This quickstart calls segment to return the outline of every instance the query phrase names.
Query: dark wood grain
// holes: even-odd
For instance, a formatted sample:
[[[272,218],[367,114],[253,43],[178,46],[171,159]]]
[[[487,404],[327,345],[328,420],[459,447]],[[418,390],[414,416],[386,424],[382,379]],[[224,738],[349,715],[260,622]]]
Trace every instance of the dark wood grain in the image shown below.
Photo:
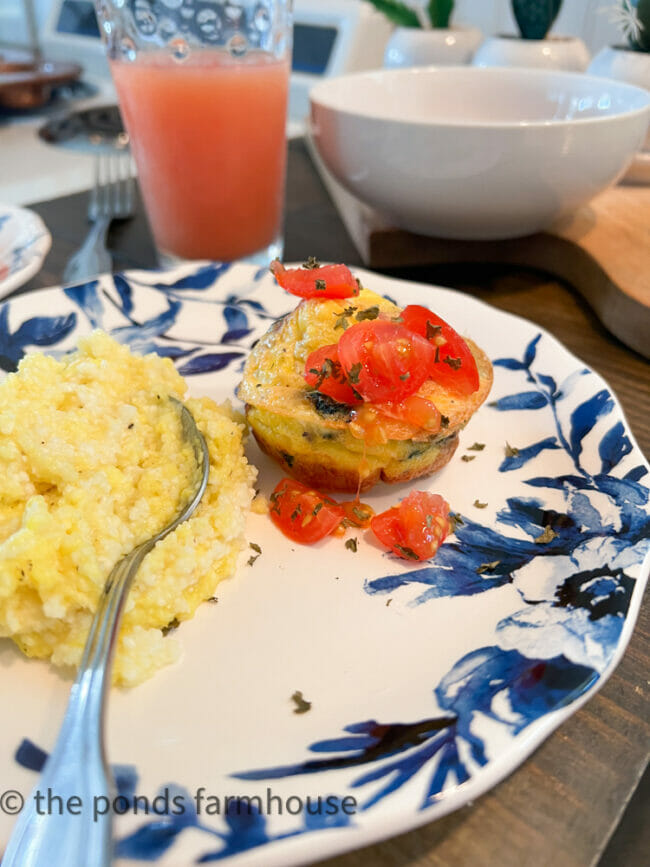
[[[557,730],[517,771],[478,801],[445,818],[379,844],[323,862],[321,867],[484,867],[588,867],[597,864],[639,784],[650,757],[650,606],[647,595],[625,656],[601,691]],[[645,455],[650,457],[650,364],[607,333],[579,294],[542,273],[510,268],[444,266],[385,272],[405,278],[451,286],[499,309],[521,315],[543,327],[607,381],[620,400],[631,429]],[[291,144],[287,197],[285,259],[300,261],[312,254],[322,259],[362,264],[300,140]],[[22,291],[59,283],[66,259],[80,243],[86,230],[84,195],[36,205],[54,235],[54,243],[43,270]],[[155,253],[141,207],[136,218],[113,227],[110,238],[117,268],[153,265]],[[636,816],[632,829],[639,840],[626,840],[625,861],[616,860],[623,844],[613,846],[602,859],[600,867],[640,867],[648,861],[643,829],[638,825],[645,813],[642,802],[647,786],[638,793],[630,816]]]

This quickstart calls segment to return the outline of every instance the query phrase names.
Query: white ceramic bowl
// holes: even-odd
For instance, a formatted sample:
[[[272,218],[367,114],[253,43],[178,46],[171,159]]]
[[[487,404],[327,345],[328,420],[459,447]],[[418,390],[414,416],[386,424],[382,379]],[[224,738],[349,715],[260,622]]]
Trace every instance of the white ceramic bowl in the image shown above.
[[[311,132],[322,159],[336,178],[359,199],[386,214],[399,227],[423,234],[462,239],[498,239],[525,235],[548,227],[553,221],[585,203],[620,177],[644,138],[650,114],[650,93],[630,85],[575,73],[540,70],[458,67],[424,67],[355,74],[326,80],[311,89]]]

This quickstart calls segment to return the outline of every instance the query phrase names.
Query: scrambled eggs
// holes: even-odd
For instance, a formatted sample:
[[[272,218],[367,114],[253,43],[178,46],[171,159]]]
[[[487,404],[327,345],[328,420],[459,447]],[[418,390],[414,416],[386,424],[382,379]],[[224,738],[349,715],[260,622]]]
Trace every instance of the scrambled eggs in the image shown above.
[[[78,665],[98,598],[112,566],[135,546],[160,531],[181,508],[193,486],[195,463],[191,447],[184,442],[178,411],[167,397],[184,398],[186,385],[169,360],[156,356],[137,357],[102,332],[80,341],[78,351],[60,361],[34,353],[0,384],[0,637],[11,638],[27,656],[49,659],[57,666]],[[243,428],[228,407],[219,407],[207,398],[185,401],[208,443],[211,464],[208,488],[194,516],[156,546],[142,563],[126,603],[113,672],[114,682],[132,687],[178,657],[178,642],[162,633],[167,626],[191,617],[200,603],[212,595],[218,582],[233,573],[238,553],[244,544],[245,517],[253,496],[254,470],[245,462],[242,446]]]

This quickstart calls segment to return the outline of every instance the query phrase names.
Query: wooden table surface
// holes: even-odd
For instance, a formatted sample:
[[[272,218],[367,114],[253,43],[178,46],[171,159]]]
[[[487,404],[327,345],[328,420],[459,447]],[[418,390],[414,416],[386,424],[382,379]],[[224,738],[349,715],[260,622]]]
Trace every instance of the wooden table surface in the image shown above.
[[[635,630],[623,660],[602,689],[554,733],[515,773],[479,800],[445,818],[379,844],[323,862],[322,867],[443,867],[548,867],[638,865],[650,863],[650,824],[647,820],[648,775],[642,780],[650,754],[650,604],[646,595]],[[495,307],[522,316],[545,328],[607,381],[621,401],[631,429],[645,456],[650,456],[650,364],[608,334],[579,295],[545,274],[500,268],[444,267],[386,271],[394,276],[452,286]],[[285,260],[303,260],[308,256],[362,265],[359,257],[315,171],[301,139],[291,142],[288,174]],[[54,242],[43,268],[20,292],[59,283],[65,262],[80,243],[87,229],[85,218],[86,198],[83,194],[34,205],[52,232]],[[113,249],[116,269],[153,266],[155,254],[141,205],[134,219],[112,227],[108,242]]]

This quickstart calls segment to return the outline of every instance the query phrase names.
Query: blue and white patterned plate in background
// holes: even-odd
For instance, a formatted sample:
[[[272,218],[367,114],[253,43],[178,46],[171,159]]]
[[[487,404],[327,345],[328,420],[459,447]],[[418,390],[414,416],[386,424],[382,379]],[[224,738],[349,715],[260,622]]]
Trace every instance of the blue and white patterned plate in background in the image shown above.
[[[40,268],[51,246],[51,236],[41,218],[31,210],[10,205],[0,204],[0,298],[5,296],[28,281]]]
[[[417,484],[444,494],[462,521],[431,563],[414,566],[389,556],[359,531],[357,552],[335,537],[309,549],[294,544],[275,531],[267,516],[250,516],[249,538],[262,552],[248,551],[234,579],[219,586],[217,604],[208,604],[176,633],[184,648],[183,659],[134,691],[112,693],[107,733],[120,790],[116,825],[118,864],[185,865],[230,859],[236,865],[285,865],[306,863],[395,834],[448,813],[495,785],[601,686],[619,660],[630,637],[648,573],[650,542],[649,470],[606,383],[538,327],[452,291],[397,281],[357,270],[362,283],[402,304],[424,303],[476,339],[494,361],[495,379],[491,396],[465,429],[457,455],[441,473]],[[0,305],[0,366],[11,371],[25,351],[64,352],[85,332],[100,326],[138,351],[156,351],[172,357],[194,393],[232,399],[248,349],[274,319],[294,306],[268,274],[247,266],[205,266],[173,272],[133,272],[70,288],[46,290]],[[1,720],[0,778],[4,787],[27,797],[54,738],[70,683],[43,663],[25,660],[8,641],[0,644],[0,683],[11,701]],[[251,443],[250,458],[260,467],[259,486],[268,496],[281,474]],[[380,486],[364,498],[377,510],[388,507],[410,488]],[[291,697],[299,689],[312,706],[298,715]],[[10,833],[13,817],[1,815],[0,849]]]

